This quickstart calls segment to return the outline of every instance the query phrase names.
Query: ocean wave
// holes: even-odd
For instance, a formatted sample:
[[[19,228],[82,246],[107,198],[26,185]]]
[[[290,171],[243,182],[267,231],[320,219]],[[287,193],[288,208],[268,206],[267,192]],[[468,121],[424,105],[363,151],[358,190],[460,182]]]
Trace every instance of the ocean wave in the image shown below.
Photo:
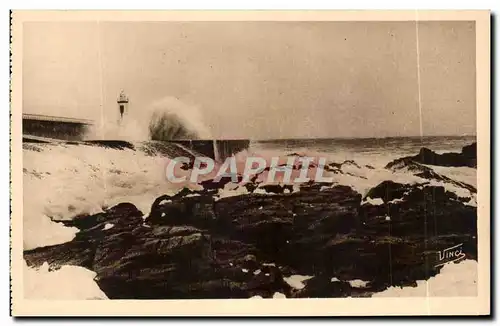
[[[28,249],[71,241],[79,230],[61,225],[56,221],[72,219],[76,216],[100,212],[104,209],[123,202],[133,203],[146,217],[156,197],[166,194],[173,195],[185,187],[192,189],[201,189],[203,181],[210,180],[216,176],[221,163],[216,163],[216,168],[211,173],[204,175],[194,183],[188,181],[181,183],[169,183],[165,173],[167,165],[172,158],[182,155],[193,157],[196,153],[188,152],[180,146],[164,142],[158,143],[136,142],[129,147],[113,148],[95,145],[47,144],[29,144],[23,149],[24,169],[24,248]],[[412,171],[403,169],[395,170],[380,168],[365,163],[374,163],[371,155],[362,162],[350,160],[340,161],[328,154],[303,150],[287,151],[263,150],[251,148],[234,155],[239,175],[244,171],[247,157],[261,157],[269,164],[273,157],[279,157],[278,164],[286,164],[289,158],[295,156],[308,156],[314,158],[313,163],[307,172],[307,177],[312,179],[316,176],[318,159],[326,157],[327,165],[322,175],[333,180],[332,185],[345,185],[349,186],[365,197],[370,189],[387,180],[404,184],[416,184],[441,186],[463,198],[470,198],[469,205],[476,205],[476,194],[457,183],[452,183],[441,180],[430,180],[418,176]],[[438,173],[451,179],[475,185],[476,170],[471,168],[443,167],[429,166]],[[257,186],[256,192],[269,193],[265,186],[275,184],[282,185],[288,183],[284,178],[284,173],[277,173],[275,178],[269,179],[269,171],[262,171],[252,180]],[[244,183],[232,182],[219,189],[215,197],[220,198],[242,195],[248,193]],[[300,174],[300,169],[296,167],[292,172],[289,184],[294,184],[292,192],[299,191],[299,187],[293,182]],[[177,165],[175,171],[176,176],[189,176],[192,170],[183,170]]]
[[[100,212],[105,208],[124,202],[132,202],[144,212],[147,213],[154,199],[166,193],[174,193],[183,186],[168,183],[165,176],[166,157],[159,155],[148,155],[141,151],[130,149],[115,149],[98,146],[78,145],[45,145],[30,145],[30,149],[23,150],[24,172],[23,180],[24,206],[24,245],[26,249],[66,242],[72,239],[77,230],[64,227],[53,221],[70,219],[76,216]]]
[[[211,135],[210,130],[206,124],[199,108],[193,105],[189,105],[174,97],[166,97],[145,107],[135,108],[126,113],[121,120],[116,117],[103,117],[104,121],[90,128],[86,136],[88,140],[103,139],[134,141],[188,139],[210,139]]]

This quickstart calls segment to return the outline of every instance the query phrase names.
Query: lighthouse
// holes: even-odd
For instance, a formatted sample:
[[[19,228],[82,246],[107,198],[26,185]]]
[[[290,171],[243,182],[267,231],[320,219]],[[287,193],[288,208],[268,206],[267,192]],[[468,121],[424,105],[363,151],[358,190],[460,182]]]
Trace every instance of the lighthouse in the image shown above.
[[[129,101],[123,90],[121,90],[120,94],[117,100],[118,107],[120,115],[120,120],[118,121],[122,121],[124,116],[128,109],[128,105]]]

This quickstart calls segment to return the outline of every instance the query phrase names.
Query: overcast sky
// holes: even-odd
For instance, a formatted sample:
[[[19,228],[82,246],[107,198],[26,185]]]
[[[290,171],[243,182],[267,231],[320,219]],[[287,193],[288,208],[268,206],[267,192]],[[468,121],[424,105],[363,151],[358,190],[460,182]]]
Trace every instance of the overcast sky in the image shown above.
[[[237,138],[372,137],[420,135],[420,116],[424,135],[452,135],[475,134],[475,30],[473,22],[419,22],[417,51],[416,22],[79,22],[24,23],[23,100],[24,112],[93,119],[98,123],[105,114],[117,111],[116,99],[122,87],[130,98],[130,111],[139,112],[168,95],[199,108],[214,137]],[[420,57],[420,93],[422,116],[419,113],[418,61]]]

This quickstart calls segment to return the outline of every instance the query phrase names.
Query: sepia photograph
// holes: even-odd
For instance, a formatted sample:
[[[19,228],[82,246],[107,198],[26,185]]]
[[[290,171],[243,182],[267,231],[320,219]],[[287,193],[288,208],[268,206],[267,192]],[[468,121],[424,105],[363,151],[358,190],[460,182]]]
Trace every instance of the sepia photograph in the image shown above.
[[[13,12],[12,144],[13,157],[12,266],[13,314],[57,314],[57,304],[83,299],[81,307],[68,307],[69,315],[89,304],[86,314],[139,313],[141,305],[159,304],[158,310],[148,307],[148,314],[186,314],[183,302],[192,302],[191,315],[206,313],[232,314],[217,302],[238,306],[234,314],[304,315],[312,313],[290,308],[315,304],[310,299],[329,299],[316,307],[319,315],[375,315],[384,312],[425,311],[429,314],[489,314],[490,229],[489,168],[489,12],[378,12],[296,13],[220,12],[204,13],[146,12]],[[350,306],[349,310],[332,307],[337,301]],[[377,314],[366,305],[382,305]]]

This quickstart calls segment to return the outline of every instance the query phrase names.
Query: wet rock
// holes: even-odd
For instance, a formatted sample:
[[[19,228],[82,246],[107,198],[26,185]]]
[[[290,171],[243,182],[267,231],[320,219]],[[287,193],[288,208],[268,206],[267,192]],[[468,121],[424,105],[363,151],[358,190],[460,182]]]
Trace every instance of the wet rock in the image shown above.
[[[300,153],[294,152],[290,153],[285,156],[291,157],[289,156],[304,157],[305,157],[305,155]]]
[[[411,172],[415,175],[426,180],[433,180],[451,184],[460,188],[463,188],[473,193],[477,193],[477,189],[473,186],[464,182],[457,181],[435,172],[432,168],[419,163],[415,161],[411,158],[403,158],[389,163],[386,167],[393,171],[406,171]]]
[[[122,203],[100,213],[88,216],[79,216],[67,221],[57,221],[62,223],[66,226],[79,228],[80,230],[72,241],[58,245],[36,248],[32,250],[25,251],[25,259],[29,265],[39,266],[46,261],[52,268],[57,268],[63,265],[73,265],[91,268],[96,248],[100,242],[109,235],[120,234],[123,232],[129,232],[143,223],[142,214],[135,206],[129,203]],[[114,227],[106,231],[105,227],[107,223],[112,224]]]
[[[166,231],[151,238],[152,234],[146,234],[142,237],[133,237],[121,235],[118,239],[106,239],[97,249],[93,265],[93,269],[98,275],[97,283],[105,293],[110,293],[110,298],[131,298],[144,299],[167,298],[185,298],[194,295],[188,290],[191,285],[210,280],[209,275],[213,273],[211,267],[211,259],[210,237],[199,233],[193,233],[181,236],[176,235],[172,236]]]
[[[115,140],[87,140],[89,141],[84,141],[85,144],[93,145],[110,148],[121,150],[126,149],[130,149],[134,150],[135,148],[133,144],[129,142],[125,141]]]
[[[393,200],[402,198],[405,194],[409,192],[412,187],[411,185],[404,184],[398,183],[391,181],[384,181],[377,186],[370,189],[364,198],[373,198],[371,199],[381,198],[384,202],[388,202]]]
[[[288,191],[288,193],[293,192],[293,185],[289,185],[285,184],[286,185],[279,185],[270,184],[266,185],[263,185],[258,188],[262,189],[268,193],[282,194]]]
[[[352,296],[352,289],[349,283],[340,281],[334,282],[331,281],[331,277],[325,275],[321,275],[313,278],[309,280],[305,281],[306,285],[303,289],[296,291],[293,295],[293,297],[298,298],[309,298],[348,297]]]
[[[226,186],[225,185],[231,182],[238,183],[242,181],[243,177],[240,175],[235,175],[235,177],[234,178],[228,177],[223,177],[216,181],[211,179],[200,182],[200,185],[206,190],[218,189],[222,189]]]
[[[464,147],[460,153],[450,153],[438,154],[427,148],[421,148],[419,154],[412,156],[397,159],[387,164],[386,168],[390,169],[398,165],[405,164],[409,161],[412,161],[423,164],[432,165],[454,167],[477,167],[477,147],[476,142],[472,144]]]
[[[453,180],[445,176],[439,174],[435,172],[430,168],[425,168],[427,169],[422,169],[423,171],[419,173],[416,173],[415,175],[422,178],[430,180],[443,181],[443,182],[452,184],[458,187],[466,189],[473,193],[477,193],[477,189],[473,186],[466,183]]]
[[[78,216],[71,220],[61,221],[65,226],[71,227],[75,227],[81,230],[88,232],[94,229],[99,229],[103,228],[105,223],[110,223],[115,225],[115,227],[122,229],[126,229],[142,223],[143,213],[130,203],[121,203],[117,205],[107,209],[102,213],[95,214],[90,216],[82,215],[84,216]],[[86,233],[79,233],[79,237]]]
[[[272,266],[265,266],[260,269],[260,274],[251,273],[255,276],[248,282],[247,288],[251,296],[259,295],[265,298],[271,298],[275,292],[283,293],[283,294],[288,297],[291,295],[291,288],[289,284],[284,281],[283,276],[279,268]]]
[[[57,269],[64,265],[68,265],[81,266],[90,269],[92,268],[93,259],[96,245],[96,241],[91,240],[91,241],[74,240],[67,243],[57,245],[42,247],[24,251],[24,258],[29,266],[36,267],[41,266],[44,262],[48,263],[51,269]]]
[[[368,191],[367,197],[383,199],[382,205],[361,204],[362,196],[350,187],[321,183],[310,182],[303,184],[298,192],[268,195],[252,193],[214,200],[212,195],[203,191],[185,190],[173,196],[160,196],[153,203],[150,215],[143,221],[142,213],[130,203],[119,204],[99,214],[79,217],[64,223],[81,229],[73,241],[59,245],[25,251],[24,256],[29,265],[38,266],[46,261],[54,268],[67,264],[83,266],[97,273],[96,281],[110,299],[248,298],[257,295],[267,298],[278,292],[288,297],[325,297],[366,296],[391,286],[411,285],[417,280],[427,279],[439,272],[436,252],[460,243],[467,258],[477,259],[477,208],[466,205],[454,194],[441,187],[423,185],[408,185],[385,181]],[[293,290],[284,280],[284,275],[313,275],[302,290]],[[368,285],[364,287],[353,287],[347,281],[355,279],[366,281]],[[331,282],[331,277],[337,277],[340,282]]]
[[[213,224],[216,219],[214,209],[214,197],[195,192],[189,192],[183,196],[179,195],[173,196],[164,195],[156,199],[151,208],[151,211],[145,222],[150,225],[191,225],[202,228],[206,228]]]
[[[379,205],[363,205],[360,210],[360,227],[355,231],[355,236],[364,236],[372,241],[371,246],[366,247],[368,255],[363,258],[363,262],[373,266],[379,271],[374,281],[383,285],[392,284],[405,284],[417,279],[425,279],[438,273],[434,266],[437,265],[437,252],[458,244],[464,244],[464,253],[471,259],[477,259],[477,245],[476,241],[477,227],[476,208],[465,205],[452,193],[447,191],[442,187],[427,186],[423,187],[414,186],[410,191],[402,196],[401,201]]]
[[[472,160],[476,160],[477,158],[477,143],[473,143],[469,145],[463,147],[461,152],[463,157]]]

